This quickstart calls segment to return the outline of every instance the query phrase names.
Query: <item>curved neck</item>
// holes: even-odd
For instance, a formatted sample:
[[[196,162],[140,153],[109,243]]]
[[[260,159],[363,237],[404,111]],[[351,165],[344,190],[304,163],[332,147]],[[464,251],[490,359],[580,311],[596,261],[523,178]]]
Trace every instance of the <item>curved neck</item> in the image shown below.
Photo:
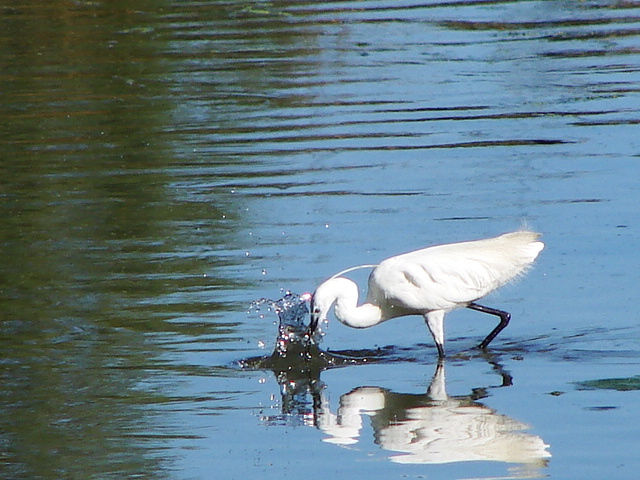
[[[372,303],[366,303],[358,307],[358,300],[359,294],[357,285],[349,279],[342,277],[332,277],[319,286],[314,293],[312,302],[313,306],[312,318],[315,314],[321,321],[326,320],[330,309],[334,306],[335,317],[342,323],[350,327],[357,328],[364,328],[373,326],[378,324],[387,318],[383,318],[383,313],[379,306]]]
[[[350,327],[357,328],[367,328],[378,324],[383,321],[381,309],[377,306],[369,303],[357,306],[357,297],[348,297],[343,295],[339,295],[336,300],[335,307],[335,317],[342,323]]]

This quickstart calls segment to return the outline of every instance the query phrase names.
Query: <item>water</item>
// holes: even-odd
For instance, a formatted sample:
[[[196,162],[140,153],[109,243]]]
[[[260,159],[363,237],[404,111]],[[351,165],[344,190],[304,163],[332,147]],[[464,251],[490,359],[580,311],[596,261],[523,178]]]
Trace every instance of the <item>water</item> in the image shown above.
[[[182,1],[93,2],[54,0],[0,4],[0,375],[0,471],[6,479],[113,478],[189,479],[228,478],[497,478],[544,476],[561,479],[637,478],[638,375],[640,331],[636,310],[638,233],[639,12],[637,3],[607,1],[423,2],[351,1],[323,2]],[[279,298],[282,291],[307,292],[338,271],[429,245],[492,236],[524,225],[542,232],[547,247],[529,275],[486,299],[486,304],[512,313],[511,325],[492,343],[489,357],[472,349],[495,325],[477,312],[459,310],[447,316],[447,360],[438,377],[437,354],[421,318],[408,318],[359,332],[330,321],[321,345],[326,358],[348,358],[348,362],[295,369],[292,361],[240,369],[241,361],[272,357],[279,333],[274,314],[246,313],[253,298]],[[441,414],[447,402],[469,412],[488,432],[464,439],[521,439],[536,456],[441,459],[430,450],[413,451],[439,427],[450,455],[456,451]],[[433,378],[442,378],[446,395],[433,398]],[[367,271],[349,274],[364,287]]]
[[[351,446],[359,443],[363,428],[363,416],[369,417],[376,442],[383,450],[395,453],[388,459],[398,464],[440,464],[475,461],[504,462],[517,465],[509,469],[515,478],[537,478],[545,476],[542,472],[550,455],[548,447],[540,437],[523,432],[530,427],[507,416],[499,414],[476,400],[488,397],[487,388],[474,389],[471,394],[452,397],[446,393],[445,362],[439,361],[426,394],[409,394],[395,392],[378,387],[362,386],[340,396],[338,409],[334,412],[326,392],[327,385],[319,379],[321,372],[332,367],[362,365],[372,361],[391,361],[369,352],[360,352],[360,357],[322,351],[319,346],[308,334],[306,297],[287,292],[284,297],[276,301],[261,299],[251,305],[258,312],[264,303],[278,315],[278,338],[272,355],[240,361],[242,368],[272,369],[281,390],[281,413],[260,416],[265,425],[274,426],[281,422],[287,425],[315,427],[324,434],[323,442],[340,446]],[[502,382],[498,388],[512,386],[513,378],[491,354],[481,353],[502,377]]]

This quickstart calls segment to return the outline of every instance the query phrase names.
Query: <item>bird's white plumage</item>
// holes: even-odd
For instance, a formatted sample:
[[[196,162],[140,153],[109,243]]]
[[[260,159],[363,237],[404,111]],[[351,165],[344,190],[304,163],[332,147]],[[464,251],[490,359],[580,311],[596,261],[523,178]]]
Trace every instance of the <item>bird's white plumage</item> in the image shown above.
[[[369,279],[369,292],[367,296],[367,303],[394,305],[419,312],[438,310],[450,310],[479,299],[525,272],[543,248],[543,243],[536,241],[538,234],[521,231],[483,240],[435,246],[393,257],[383,261],[372,272]],[[392,310],[382,317],[391,318],[396,316]]]
[[[453,309],[467,306],[525,272],[529,268],[545,245],[537,239],[541,235],[528,231],[519,231],[488,239],[435,246],[388,258],[375,267],[369,278],[369,288],[365,303],[358,307],[358,288],[352,281],[342,277],[332,277],[317,288],[313,298],[313,316],[323,321],[334,303],[336,318],[346,325],[357,328],[369,327],[395,317],[417,314],[424,315],[440,351],[444,340],[443,318],[445,313]]]

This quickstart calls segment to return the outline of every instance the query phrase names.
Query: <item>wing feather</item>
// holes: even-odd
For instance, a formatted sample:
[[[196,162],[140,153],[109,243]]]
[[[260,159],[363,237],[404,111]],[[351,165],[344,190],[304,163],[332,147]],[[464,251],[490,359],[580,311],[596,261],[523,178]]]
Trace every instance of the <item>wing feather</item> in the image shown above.
[[[535,240],[540,236],[532,232],[520,231],[485,240],[435,246],[390,258],[382,262],[370,275],[368,300],[378,304],[388,304],[392,310],[386,314],[393,316],[437,310],[447,310],[477,300],[525,272],[542,249],[544,244]]]

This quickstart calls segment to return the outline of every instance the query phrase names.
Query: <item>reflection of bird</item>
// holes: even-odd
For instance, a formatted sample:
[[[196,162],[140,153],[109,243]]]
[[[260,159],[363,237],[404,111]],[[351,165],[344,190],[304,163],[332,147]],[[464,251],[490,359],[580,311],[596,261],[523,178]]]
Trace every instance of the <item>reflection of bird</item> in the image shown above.
[[[485,348],[510,321],[510,313],[478,305],[474,302],[523,273],[533,262],[545,245],[538,240],[539,234],[528,231],[519,231],[488,239],[435,246],[386,259],[374,268],[369,278],[366,302],[358,307],[358,289],[355,283],[343,277],[334,276],[319,286],[313,296],[310,329],[310,335],[314,334],[320,322],[326,320],[328,312],[335,303],[335,317],[347,326],[358,328],[370,327],[395,317],[418,314],[423,315],[436,344],[440,357],[444,356],[444,315],[451,310],[464,307],[500,317],[500,324],[479,344],[480,348]]]
[[[377,387],[359,387],[341,396],[339,409],[336,414],[331,413],[326,404],[317,412],[318,428],[330,436],[323,441],[340,445],[352,445],[358,443],[363,427],[363,417],[370,417],[376,441],[383,449],[400,453],[390,459],[396,463],[425,464],[438,464],[468,461],[493,461],[522,464],[513,478],[534,478],[541,476],[539,469],[546,465],[546,459],[551,456],[544,441],[538,436],[523,432],[529,426],[504,415],[476,401],[474,395],[448,397],[445,387],[444,366],[441,362],[437,368],[427,395],[401,394]]]

